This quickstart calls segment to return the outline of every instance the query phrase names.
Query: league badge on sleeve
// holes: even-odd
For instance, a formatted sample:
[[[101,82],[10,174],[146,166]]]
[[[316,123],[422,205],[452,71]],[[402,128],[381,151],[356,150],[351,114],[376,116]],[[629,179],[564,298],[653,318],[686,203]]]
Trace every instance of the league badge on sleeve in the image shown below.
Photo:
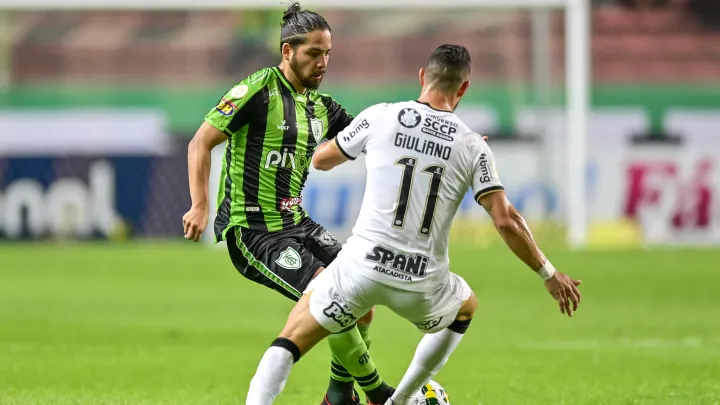
[[[247,95],[248,91],[248,86],[243,84],[242,84],[233,88],[230,92],[230,96],[235,99],[241,99]]]

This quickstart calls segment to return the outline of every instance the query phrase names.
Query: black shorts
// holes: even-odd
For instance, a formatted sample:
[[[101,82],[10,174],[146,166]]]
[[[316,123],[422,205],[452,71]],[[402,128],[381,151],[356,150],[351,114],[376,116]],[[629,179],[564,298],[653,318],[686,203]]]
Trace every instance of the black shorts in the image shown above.
[[[341,244],[324,228],[306,216],[295,228],[273,232],[266,232],[237,227],[230,229],[226,235],[227,246],[231,260],[238,271],[247,279],[275,290],[294,301],[298,300],[318,269],[329,265],[335,258],[341,249]]]

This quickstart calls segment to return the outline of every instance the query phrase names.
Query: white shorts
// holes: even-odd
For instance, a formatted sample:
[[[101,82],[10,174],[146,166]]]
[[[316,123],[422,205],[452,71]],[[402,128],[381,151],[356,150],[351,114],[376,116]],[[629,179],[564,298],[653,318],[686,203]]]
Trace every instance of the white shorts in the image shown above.
[[[343,265],[343,260],[339,257],[309,284],[305,292],[310,295],[309,304],[312,315],[324,328],[333,333],[337,333],[351,326],[361,317],[368,313],[373,306],[385,306],[400,316],[410,321],[423,333],[435,333],[448,327],[455,319],[464,301],[470,298],[472,291],[464,279],[452,272],[447,280],[432,292],[419,292],[402,290],[363,276],[360,272],[354,271],[352,264],[348,266]]]

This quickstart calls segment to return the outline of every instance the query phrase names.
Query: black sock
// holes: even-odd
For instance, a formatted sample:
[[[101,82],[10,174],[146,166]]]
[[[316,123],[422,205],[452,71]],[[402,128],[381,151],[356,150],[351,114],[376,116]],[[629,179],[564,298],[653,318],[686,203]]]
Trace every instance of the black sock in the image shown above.
[[[392,395],[392,388],[384,382],[379,386],[372,390],[365,392],[368,401],[372,403],[381,405],[385,403]]]
[[[350,401],[352,397],[353,393],[354,381],[347,382],[339,381],[335,380],[331,378],[326,395],[328,402],[332,405],[344,405]]]
[[[327,401],[332,405],[343,405],[347,403],[351,400],[353,394],[354,382],[349,372],[341,365],[333,361],[331,364],[331,376],[326,396],[327,396]]]

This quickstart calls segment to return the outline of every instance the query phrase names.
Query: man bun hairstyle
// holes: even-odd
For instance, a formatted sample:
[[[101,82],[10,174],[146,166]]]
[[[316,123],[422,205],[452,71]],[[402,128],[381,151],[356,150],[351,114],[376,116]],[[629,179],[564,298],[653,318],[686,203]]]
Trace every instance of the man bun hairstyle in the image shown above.
[[[307,42],[306,34],[318,30],[323,30],[332,31],[326,20],[320,15],[314,12],[307,10],[302,10],[299,2],[293,2],[283,14],[283,21],[281,25],[280,48],[282,51],[282,44],[287,43],[294,48]]]
[[[463,45],[444,44],[436,48],[431,54],[427,65],[425,71],[426,80],[434,87],[441,91],[453,92],[458,90],[463,83],[468,80],[470,73],[471,58],[469,52]]]

